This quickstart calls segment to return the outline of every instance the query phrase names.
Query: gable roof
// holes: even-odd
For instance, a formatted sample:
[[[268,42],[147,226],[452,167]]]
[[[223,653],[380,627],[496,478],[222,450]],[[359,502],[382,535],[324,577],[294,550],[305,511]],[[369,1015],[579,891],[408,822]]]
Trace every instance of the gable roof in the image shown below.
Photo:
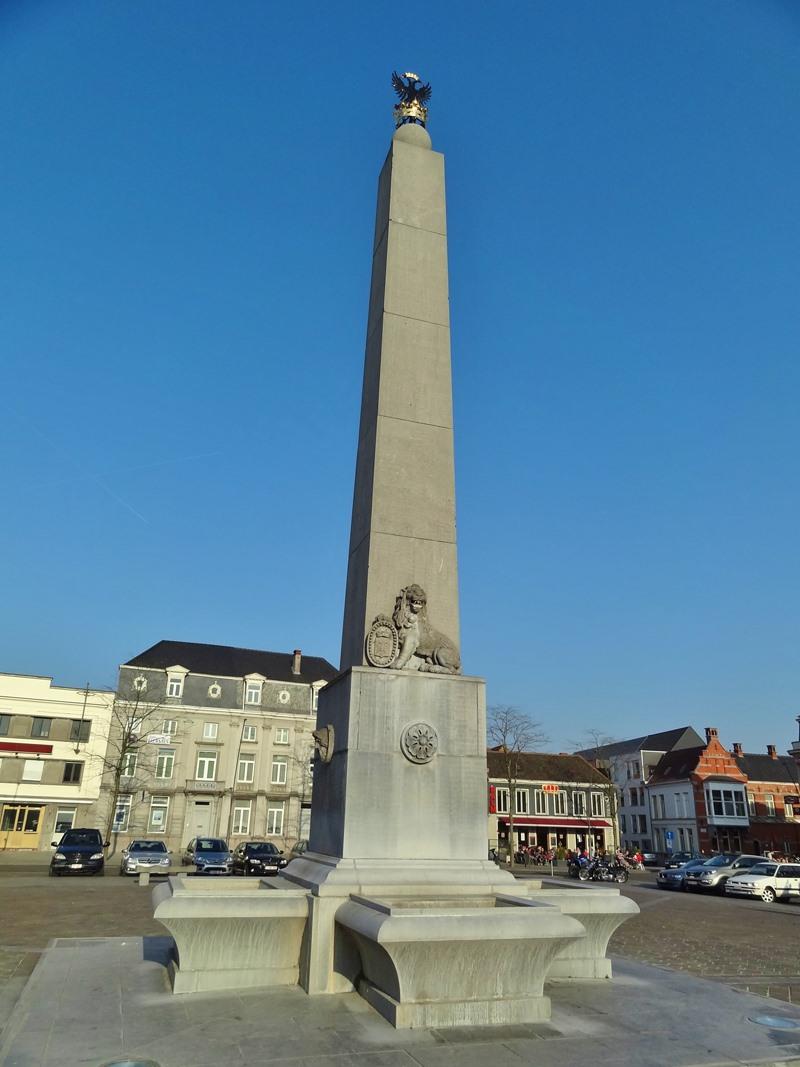
[[[330,681],[340,672],[324,658],[301,655],[301,674],[292,673],[293,654],[200,643],[162,640],[125,663],[121,666],[163,669],[177,665],[185,667],[192,673],[214,676],[241,678],[257,672],[270,680],[310,684],[319,680]]]
[[[517,779],[521,781],[601,783],[608,785],[609,779],[579,755],[536,753],[521,753],[517,755],[518,764]],[[505,779],[505,753],[490,749],[487,753],[487,762],[490,779]]]
[[[695,769],[706,748],[705,744],[685,749],[678,749],[665,753],[661,758],[648,779],[648,785],[666,781],[685,780]]]
[[[703,744],[703,740],[691,726],[685,726],[680,728],[643,735],[624,741],[616,742],[594,748],[581,749],[577,754],[587,759],[605,758],[643,750],[668,752],[681,742],[683,747]]]
[[[768,782],[789,783],[796,787],[800,782],[800,767],[791,756],[785,755],[773,759],[768,754],[752,753],[745,753],[741,756],[734,758],[741,771],[746,774],[749,780],[756,782]]]

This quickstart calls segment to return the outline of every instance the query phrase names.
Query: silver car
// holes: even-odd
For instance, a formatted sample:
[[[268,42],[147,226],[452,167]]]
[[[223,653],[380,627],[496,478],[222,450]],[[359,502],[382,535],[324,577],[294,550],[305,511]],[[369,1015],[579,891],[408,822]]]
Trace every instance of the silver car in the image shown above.
[[[721,854],[706,861],[702,866],[687,871],[685,877],[685,887],[690,890],[694,890],[724,892],[725,884],[730,877],[745,873],[755,865],[764,862],[764,857],[756,855],[739,855]]]
[[[120,871],[120,875],[133,875],[143,872],[165,875],[169,874],[171,863],[171,858],[163,840],[135,839],[122,851]]]

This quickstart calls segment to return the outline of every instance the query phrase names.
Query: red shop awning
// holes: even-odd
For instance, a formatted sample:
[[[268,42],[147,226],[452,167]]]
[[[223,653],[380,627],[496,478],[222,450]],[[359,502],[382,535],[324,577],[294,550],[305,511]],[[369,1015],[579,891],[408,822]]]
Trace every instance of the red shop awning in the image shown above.
[[[609,820],[595,819],[588,820],[577,818],[569,818],[526,816],[514,816],[514,823],[515,827],[523,826],[532,827],[578,829],[584,829],[588,826],[592,828],[608,828],[612,825]],[[507,825],[509,821],[507,817],[499,817],[498,821]]]
[[[51,754],[53,749],[52,744],[43,744],[21,741],[0,741],[0,751],[30,754]]]

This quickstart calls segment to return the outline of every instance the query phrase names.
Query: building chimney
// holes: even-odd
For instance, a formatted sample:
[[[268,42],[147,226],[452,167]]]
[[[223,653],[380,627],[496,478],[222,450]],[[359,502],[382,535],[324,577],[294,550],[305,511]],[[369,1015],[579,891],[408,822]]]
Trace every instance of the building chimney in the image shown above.
[[[777,760],[777,752],[776,747],[773,743],[767,746],[767,753],[772,760]]]
[[[293,653],[292,672],[295,675],[301,675],[301,666],[302,654],[300,649],[295,649]]]
[[[744,756],[742,744],[738,742],[733,742],[733,753],[735,757],[740,757]]]
[[[718,729],[714,727],[706,727],[705,730],[706,740],[708,744],[712,738],[718,738]]]

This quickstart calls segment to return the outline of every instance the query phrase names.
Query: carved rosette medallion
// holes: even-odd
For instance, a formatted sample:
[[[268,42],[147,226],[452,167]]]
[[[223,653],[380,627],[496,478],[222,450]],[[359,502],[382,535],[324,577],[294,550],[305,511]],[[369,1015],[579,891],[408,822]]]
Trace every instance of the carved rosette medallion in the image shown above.
[[[367,634],[365,645],[365,653],[367,661],[372,667],[386,668],[391,666],[399,652],[399,633],[392,619],[385,615],[378,615],[374,620]]]
[[[400,740],[401,751],[408,760],[417,764],[429,763],[437,753],[439,745],[438,735],[434,727],[426,723],[418,722],[409,725],[403,730]]]

